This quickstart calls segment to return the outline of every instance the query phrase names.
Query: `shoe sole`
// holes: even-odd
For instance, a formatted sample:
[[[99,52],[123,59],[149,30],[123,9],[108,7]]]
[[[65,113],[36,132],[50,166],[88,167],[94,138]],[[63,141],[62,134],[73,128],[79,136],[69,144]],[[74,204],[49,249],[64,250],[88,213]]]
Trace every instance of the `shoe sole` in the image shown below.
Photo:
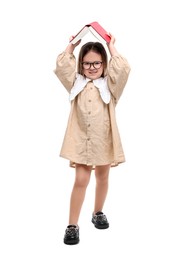
[[[103,225],[98,225],[93,222],[93,219],[92,222],[94,224],[95,228],[100,229],[105,229],[109,228],[109,224]]]
[[[64,244],[69,245],[75,245],[79,243],[81,241],[79,240],[65,241],[64,239]]]

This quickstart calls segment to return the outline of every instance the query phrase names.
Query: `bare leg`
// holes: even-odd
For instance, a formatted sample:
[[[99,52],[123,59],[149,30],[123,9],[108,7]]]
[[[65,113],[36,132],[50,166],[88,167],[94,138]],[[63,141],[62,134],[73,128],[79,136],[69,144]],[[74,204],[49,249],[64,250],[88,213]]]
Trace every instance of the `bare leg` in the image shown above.
[[[86,189],[90,180],[91,173],[92,167],[84,165],[78,164],[77,163],[76,168],[75,181],[71,195],[70,204],[69,223],[70,224],[74,224],[74,225],[78,224],[78,221],[81,209],[85,196]]]
[[[103,166],[96,166],[95,171],[96,181],[96,185],[95,200],[94,213],[99,212],[97,211],[102,211],[104,203],[105,203],[106,196],[108,191],[108,179],[109,175],[110,165],[105,165]]]

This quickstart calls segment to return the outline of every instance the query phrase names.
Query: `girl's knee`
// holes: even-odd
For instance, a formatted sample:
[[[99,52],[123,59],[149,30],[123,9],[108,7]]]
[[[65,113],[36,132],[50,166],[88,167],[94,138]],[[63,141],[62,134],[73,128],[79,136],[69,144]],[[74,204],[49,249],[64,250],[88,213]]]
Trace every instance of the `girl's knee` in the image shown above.
[[[103,182],[108,181],[109,172],[110,168],[110,165],[106,165],[104,166],[97,166],[95,170],[95,172],[96,180],[99,181]]]
[[[77,165],[76,168],[76,172],[75,185],[81,187],[86,187],[88,185],[90,178],[91,173],[91,169],[88,167],[84,165]]]
[[[109,174],[105,172],[101,172],[96,174],[95,173],[97,183],[99,183],[104,184],[108,182],[108,180]]]
[[[78,187],[87,187],[88,184],[90,179],[90,176],[85,176],[81,175],[83,176],[77,176],[75,180],[75,185]]]

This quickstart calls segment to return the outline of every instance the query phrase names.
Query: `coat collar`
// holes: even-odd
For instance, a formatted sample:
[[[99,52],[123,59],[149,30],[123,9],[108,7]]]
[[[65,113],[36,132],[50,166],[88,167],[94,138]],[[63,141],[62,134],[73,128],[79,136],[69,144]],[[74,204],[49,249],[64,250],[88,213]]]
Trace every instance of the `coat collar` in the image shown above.
[[[100,95],[104,103],[108,104],[110,102],[111,96],[107,83],[107,77],[103,78],[101,76],[101,78],[94,80],[93,81],[94,84],[99,90]],[[76,77],[76,79],[70,93],[69,99],[70,101],[74,100],[74,99],[84,88],[91,79],[86,78],[79,74],[77,74]]]

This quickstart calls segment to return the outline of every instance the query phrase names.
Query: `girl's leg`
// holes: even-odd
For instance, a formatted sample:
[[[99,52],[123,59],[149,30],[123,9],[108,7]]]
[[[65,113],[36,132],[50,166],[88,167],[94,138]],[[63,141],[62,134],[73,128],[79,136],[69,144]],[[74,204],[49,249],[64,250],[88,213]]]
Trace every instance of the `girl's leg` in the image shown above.
[[[103,166],[97,166],[95,167],[96,185],[95,199],[94,212],[95,213],[99,211],[102,211],[105,200],[107,195],[108,189],[108,179],[109,175],[110,165],[105,165]]]
[[[92,167],[84,165],[78,164],[76,164],[76,169],[75,180],[73,188],[71,195],[70,204],[69,223],[70,226],[72,224],[77,225],[81,209],[85,196],[86,189],[88,185],[90,179]]]

